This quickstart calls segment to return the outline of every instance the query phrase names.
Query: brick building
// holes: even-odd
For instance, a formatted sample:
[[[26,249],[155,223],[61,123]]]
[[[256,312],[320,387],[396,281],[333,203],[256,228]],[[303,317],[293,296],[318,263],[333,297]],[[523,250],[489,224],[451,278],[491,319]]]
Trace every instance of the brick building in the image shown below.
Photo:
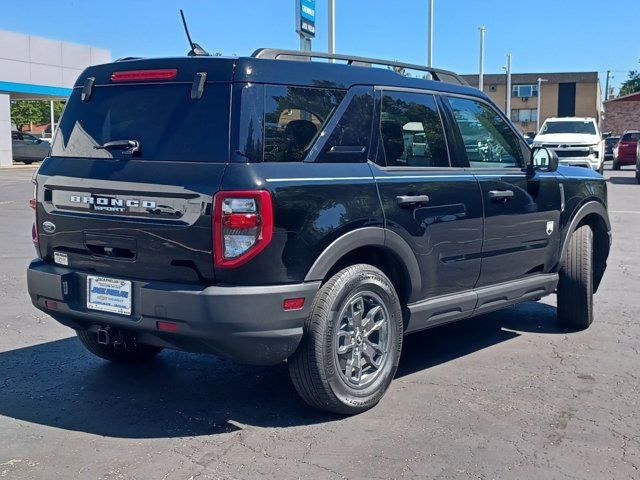
[[[537,116],[540,115],[540,125],[549,117],[592,117],[600,121],[602,108],[600,83],[597,72],[576,72],[572,73],[518,73],[512,75],[511,108],[511,121],[524,133],[536,131]],[[506,74],[484,74],[484,91],[504,112],[506,107]],[[539,113],[537,106],[539,92],[537,82],[538,77],[547,80],[542,84],[541,93],[541,108]],[[467,82],[474,87],[478,86],[478,75],[463,75]]]
[[[614,98],[604,102],[604,122],[603,131],[607,132],[611,132],[615,135],[620,135],[627,130],[640,130],[640,91],[632,94],[620,97]]]

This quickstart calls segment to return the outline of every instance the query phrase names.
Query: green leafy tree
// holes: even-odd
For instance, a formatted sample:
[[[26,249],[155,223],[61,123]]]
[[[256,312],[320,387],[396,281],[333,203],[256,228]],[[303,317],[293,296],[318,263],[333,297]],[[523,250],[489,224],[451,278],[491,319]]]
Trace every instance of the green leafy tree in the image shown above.
[[[620,96],[628,95],[633,93],[640,92],[640,70],[633,70],[629,72],[628,79],[623,83],[620,89]]]
[[[27,124],[45,124],[50,123],[50,105],[49,101],[16,100],[11,102],[11,118],[18,128]],[[65,101],[54,101],[54,118],[57,123],[64,107]]]

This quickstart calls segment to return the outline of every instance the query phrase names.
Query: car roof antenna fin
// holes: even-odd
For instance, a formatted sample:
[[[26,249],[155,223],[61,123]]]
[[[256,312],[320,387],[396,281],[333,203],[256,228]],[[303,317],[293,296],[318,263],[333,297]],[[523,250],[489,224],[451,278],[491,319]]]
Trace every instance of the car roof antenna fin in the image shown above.
[[[188,56],[210,56],[210,54],[199,45],[192,41],[187,25],[185,17],[182,9],[180,9],[180,13],[182,20],[185,32],[189,43],[192,49],[188,52]]]

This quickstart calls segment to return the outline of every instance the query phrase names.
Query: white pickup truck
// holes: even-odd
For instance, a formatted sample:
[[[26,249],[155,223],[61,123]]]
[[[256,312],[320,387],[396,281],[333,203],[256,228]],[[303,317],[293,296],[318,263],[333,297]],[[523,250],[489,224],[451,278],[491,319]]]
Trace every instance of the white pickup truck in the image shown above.
[[[557,154],[561,164],[575,166],[588,167],[602,173],[604,164],[604,141],[600,133],[596,120],[592,118],[567,117],[563,118],[550,118],[545,121],[540,131],[534,139],[532,147],[545,147],[553,149]]]

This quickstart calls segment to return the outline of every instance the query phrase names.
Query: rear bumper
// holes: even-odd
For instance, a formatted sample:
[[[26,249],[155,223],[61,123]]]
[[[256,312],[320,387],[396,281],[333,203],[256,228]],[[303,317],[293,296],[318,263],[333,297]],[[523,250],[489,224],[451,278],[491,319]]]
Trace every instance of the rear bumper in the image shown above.
[[[262,365],[276,364],[289,357],[296,349],[302,336],[304,323],[310,311],[313,298],[320,287],[320,282],[266,286],[207,286],[143,281],[127,278],[132,281],[132,316],[126,316],[86,309],[86,273],[58,266],[35,259],[28,267],[28,290],[34,305],[60,322],[74,329],[95,329],[106,326],[133,332],[140,343],[182,350],[213,353],[243,363]],[[304,308],[294,311],[283,311],[284,299],[305,297]],[[177,325],[177,332],[159,331],[157,325],[158,321],[173,322]]]
[[[621,155],[613,159],[620,165],[626,166],[629,165],[635,165],[636,163],[636,158],[635,154],[633,155]]]

